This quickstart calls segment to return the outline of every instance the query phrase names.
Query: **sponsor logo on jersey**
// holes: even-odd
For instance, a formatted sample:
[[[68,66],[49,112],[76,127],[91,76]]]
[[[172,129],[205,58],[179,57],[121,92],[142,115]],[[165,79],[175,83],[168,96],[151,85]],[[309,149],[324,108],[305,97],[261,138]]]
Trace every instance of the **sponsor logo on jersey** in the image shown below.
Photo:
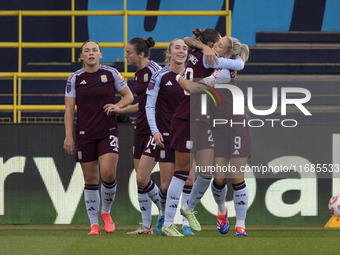
[[[108,82],[107,76],[105,75],[101,75],[101,81],[104,83]]]
[[[235,150],[233,153],[233,155],[239,155],[240,154],[238,150]]]
[[[121,74],[119,72],[118,75],[119,80],[123,80],[123,78]]]
[[[191,149],[193,148],[193,142],[189,140],[187,140],[186,143],[186,148],[190,150]]]
[[[72,83],[68,82],[66,88],[67,93],[70,93],[71,91],[71,84]]]
[[[198,60],[194,55],[190,54],[189,54],[189,59],[188,60],[192,62],[193,66],[194,65],[198,62]]]
[[[172,81],[169,81],[164,85],[169,86],[174,85],[170,82]]]
[[[150,81],[148,85],[148,89],[150,90],[154,89],[155,84],[153,80],[153,82]]]
[[[160,158],[163,159],[165,158],[165,153],[166,155],[165,150],[161,150],[160,153]]]
[[[217,76],[219,74],[220,70],[217,70],[213,72],[212,76]]]
[[[145,73],[144,76],[144,82],[147,82],[148,80],[148,73]]]
[[[77,151],[77,155],[79,160],[83,159],[82,158],[82,152],[81,151]]]
[[[84,80],[79,83],[83,85],[87,84],[88,83]]]

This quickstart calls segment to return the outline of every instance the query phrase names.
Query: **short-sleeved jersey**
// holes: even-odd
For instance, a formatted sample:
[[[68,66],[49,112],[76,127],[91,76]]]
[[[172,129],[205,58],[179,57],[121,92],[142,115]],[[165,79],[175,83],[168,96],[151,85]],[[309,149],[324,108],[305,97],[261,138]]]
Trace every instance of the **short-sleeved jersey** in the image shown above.
[[[170,129],[170,124],[176,109],[180,102],[183,94],[183,90],[176,80],[177,73],[172,72],[169,66],[166,66],[159,71],[155,73],[150,82],[146,94],[153,97],[157,97],[156,106],[156,111],[155,118],[157,127],[162,134],[169,133]]]
[[[75,98],[77,107],[77,120],[75,128],[75,131],[89,139],[101,139],[107,135],[109,130],[118,129],[116,117],[115,115],[107,116],[103,109],[106,104],[115,104],[115,91],[119,92],[127,86],[123,78],[116,69],[105,65],[100,65],[98,71],[91,73],[86,72],[84,68],[81,69],[70,75],[67,81],[65,93],[65,97],[71,97]]]
[[[153,61],[149,61],[149,62],[145,68],[138,70],[135,74],[134,81],[135,79],[135,89],[138,99],[138,110],[135,128],[135,131],[139,134],[149,134],[150,132],[149,124],[148,124],[145,110],[146,100],[146,90],[149,83],[153,74],[162,68],[159,65]]]
[[[213,73],[214,69],[212,68],[207,69],[203,63],[203,52],[200,50],[190,50],[188,56],[189,54],[188,60],[186,64],[186,78],[191,80],[197,78],[203,78],[209,76]],[[176,110],[174,117],[189,120],[190,118],[190,110],[192,114],[195,109],[190,109],[190,102],[192,99],[192,104],[197,101],[197,105],[200,103],[200,94],[191,94],[191,96],[187,95],[183,95],[182,101]],[[198,112],[201,107],[197,106]],[[200,115],[195,113],[192,115]]]
[[[212,68],[206,68],[204,65],[203,56],[204,56],[202,51],[200,50],[190,50],[189,52],[189,56],[188,60],[186,64],[186,73],[188,73],[192,72],[192,77],[195,78],[203,78],[209,76],[213,73],[214,69]],[[186,77],[189,78],[191,77]]]

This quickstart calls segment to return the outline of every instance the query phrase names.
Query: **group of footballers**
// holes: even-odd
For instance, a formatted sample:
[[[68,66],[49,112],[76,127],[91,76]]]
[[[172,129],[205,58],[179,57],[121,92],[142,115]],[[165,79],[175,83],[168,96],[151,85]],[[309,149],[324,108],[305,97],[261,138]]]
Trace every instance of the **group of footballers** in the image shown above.
[[[128,235],[143,234],[153,234],[151,209],[154,202],[160,212],[155,227],[156,234],[167,236],[195,235],[193,231],[200,231],[201,227],[195,215],[194,209],[210,185],[218,209],[217,228],[223,235],[229,232],[228,211],[225,204],[227,189],[227,173],[194,173],[194,166],[230,165],[239,169],[246,164],[251,151],[251,129],[242,127],[232,127],[212,128],[211,119],[216,116],[236,121],[247,119],[246,115],[236,116],[232,114],[233,97],[225,89],[219,93],[224,104],[221,108],[210,108],[208,114],[202,115],[199,108],[202,90],[208,87],[216,92],[215,85],[219,83],[228,83],[238,85],[232,77],[236,75],[232,70],[242,70],[249,55],[248,46],[231,37],[222,37],[215,29],[193,29],[194,38],[175,39],[171,41],[165,53],[167,65],[162,68],[156,62],[149,60],[150,50],[155,44],[154,39],[133,38],[126,44],[125,57],[128,65],[133,65],[137,67],[134,79],[138,103],[131,106],[133,95],[123,78],[115,68],[100,64],[101,51],[98,43],[90,39],[82,45],[80,57],[83,61],[83,68],[75,72],[68,78],[65,93],[65,134],[64,149],[69,154],[75,153],[75,160],[81,164],[85,181],[84,196],[88,215],[91,225],[90,235],[100,235],[100,230],[98,216],[101,202],[101,215],[106,233],[111,233],[116,229],[110,215],[110,210],[116,194],[116,171],[118,159],[118,131],[116,114],[137,113],[134,137],[133,158],[137,175],[138,199],[141,210],[142,224],[137,230],[127,233]],[[247,236],[245,229],[245,222],[248,205],[248,192],[243,173],[239,171],[231,175],[236,215],[235,236]],[[183,216],[182,234],[174,224],[174,219],[181,195],[183,200],[179,210]],[[149,178],[156,162],[160,162],[160,188]],[[75,127],[75,143],[73,137],[74,105],[77,104],[77,121]],[[115,102],[116,90],[123,97],[119,102]],[[101,178],[101,197],[99,193],[99,173]]]

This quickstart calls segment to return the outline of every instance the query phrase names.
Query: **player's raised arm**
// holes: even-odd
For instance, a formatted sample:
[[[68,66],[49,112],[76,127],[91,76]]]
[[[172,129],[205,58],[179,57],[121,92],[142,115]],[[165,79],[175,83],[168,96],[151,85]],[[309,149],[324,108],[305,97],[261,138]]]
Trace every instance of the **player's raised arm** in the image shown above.
[[[209,66],[214,66],[215,63],[218,64],[218,60],[217,57],[218,55],[213,48],[212,48],[198,40],[194,38],[188,37],[186,37],[183,39],[186,44],[191,48],[202,50],[205,58],[205,63],[211,65]]]

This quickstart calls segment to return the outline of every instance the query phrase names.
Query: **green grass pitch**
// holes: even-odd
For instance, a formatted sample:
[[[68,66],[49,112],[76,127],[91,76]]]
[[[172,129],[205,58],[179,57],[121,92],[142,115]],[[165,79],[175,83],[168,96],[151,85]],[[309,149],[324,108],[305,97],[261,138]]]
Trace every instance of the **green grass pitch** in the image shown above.
[[[176,254],[214,255],[219,254],[283,254],[287,255],[296,254],[335,254],[340,246],[340,229],[326,229],[321,226],[248,226],[247,231],[249,236],[245,238],[236,238],[233,231],[225,235],[221,235],[214,226],[203,226],[202,232],[197,232],[195,237],[164,237],[155,235],[127,236],[126,231],[134,230],[138,226],[116,226],[116,231],[112,234],[105,233],[103,229],[101,236],[87,236],[89,226],[69,225],[0,225],[0,254],[4,255],[25,254],[43,255],[54,254],[79,254],[83,255],[90,254],[155,254],[159,255]]]

